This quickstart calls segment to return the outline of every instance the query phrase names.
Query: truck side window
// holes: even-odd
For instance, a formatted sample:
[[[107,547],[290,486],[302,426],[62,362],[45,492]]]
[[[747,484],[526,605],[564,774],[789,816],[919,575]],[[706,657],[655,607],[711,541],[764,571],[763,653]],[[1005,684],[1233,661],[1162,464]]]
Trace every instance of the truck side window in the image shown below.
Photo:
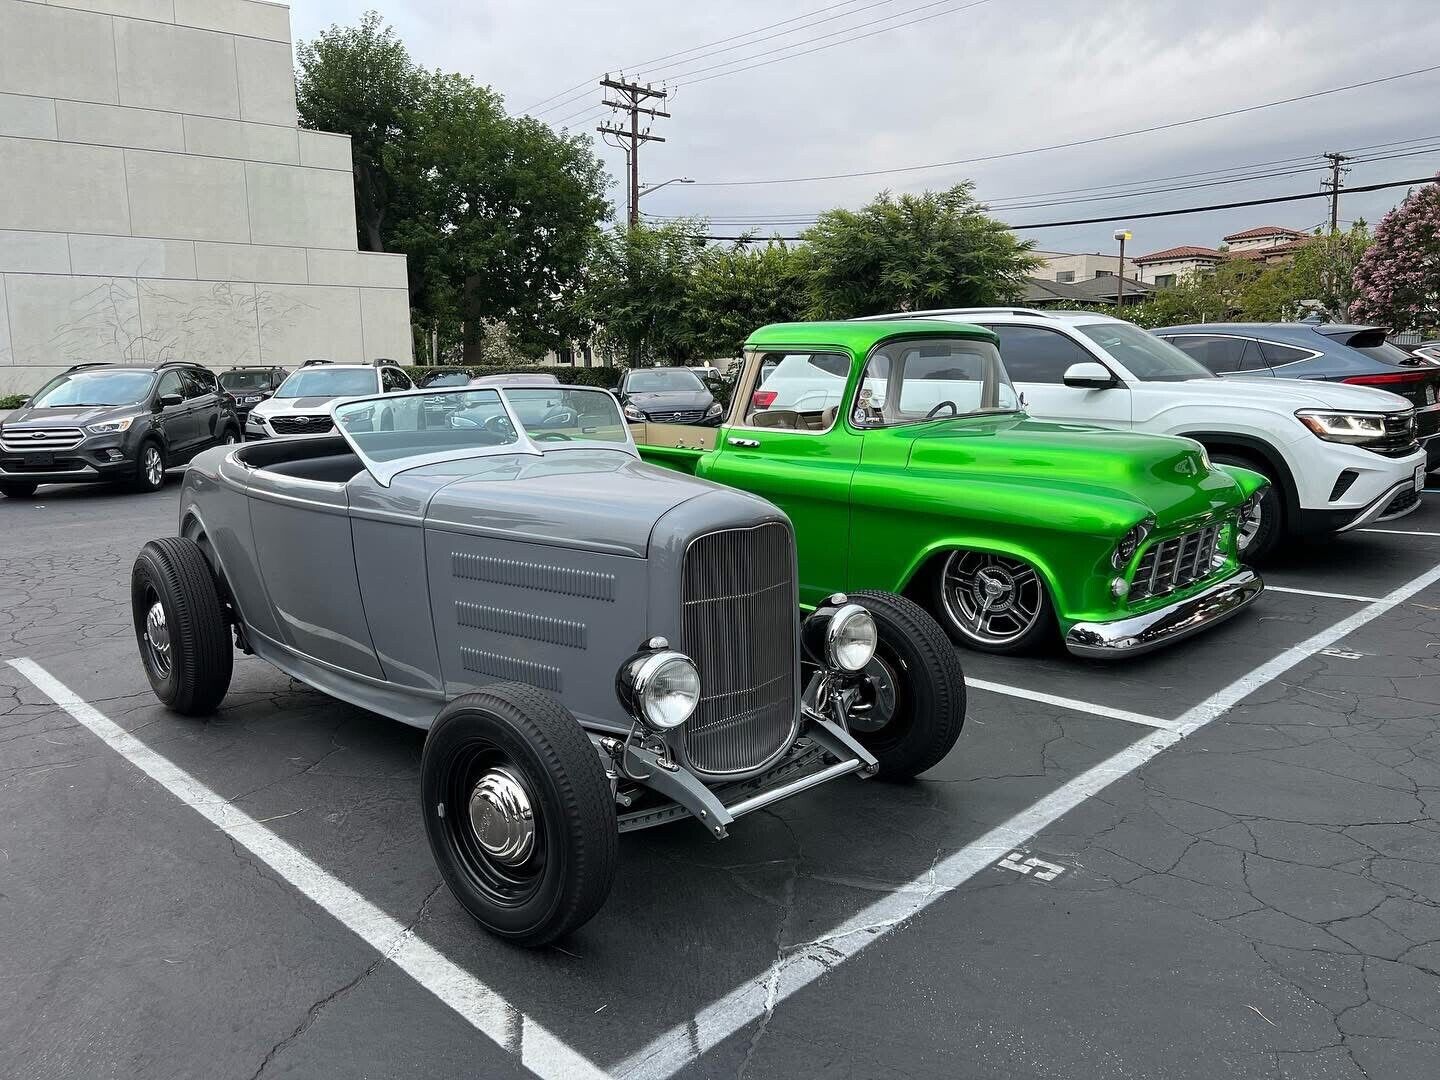
[[[841,404],[850,367],[850,359],[843,354],[769,352],[761,354],[757,380],[746,409],[742,425],[760,428],[778,428],[821,434],[833,427]]]

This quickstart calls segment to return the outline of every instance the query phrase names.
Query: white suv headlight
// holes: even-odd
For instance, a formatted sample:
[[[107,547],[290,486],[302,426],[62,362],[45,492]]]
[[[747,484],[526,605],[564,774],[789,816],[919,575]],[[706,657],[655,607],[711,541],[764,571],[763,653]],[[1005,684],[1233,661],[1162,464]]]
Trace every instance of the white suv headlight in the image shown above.
[[[1319,410],[1301,410],[1295,414],[1298,420],[1319,438],[1331,442],[1357,444],[1369,442],[1384,438],[1386,434],[1386,414],[1372,413],[1348,413]]]

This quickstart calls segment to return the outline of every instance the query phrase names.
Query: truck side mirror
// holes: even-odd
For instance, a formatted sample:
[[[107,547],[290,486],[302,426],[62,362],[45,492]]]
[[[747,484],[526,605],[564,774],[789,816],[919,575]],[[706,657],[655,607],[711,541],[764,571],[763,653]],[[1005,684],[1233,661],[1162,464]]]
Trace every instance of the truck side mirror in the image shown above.
[[[1063,375],[1063,382],[1067,387],[1098,390],[1110,388],[1118,384],[1115,376],[1103,365],[1096,362],[1081,362],[1070,366]]]

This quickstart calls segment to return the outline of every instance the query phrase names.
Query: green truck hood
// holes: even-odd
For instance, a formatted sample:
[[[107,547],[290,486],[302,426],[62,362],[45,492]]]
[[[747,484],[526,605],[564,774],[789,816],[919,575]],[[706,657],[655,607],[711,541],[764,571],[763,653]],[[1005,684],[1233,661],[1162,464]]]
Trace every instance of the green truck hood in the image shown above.
[[[1247,493],[1230,472],[1207,466],[1201,446],[1191,440],[1038,421],[1007,413],[1004,417],[963,419],[927,425],[912,438],[909,469],[988,476],[1042,489],[1060,486],[1127,503],[1153,515],[1163,531],[1238,505]]]

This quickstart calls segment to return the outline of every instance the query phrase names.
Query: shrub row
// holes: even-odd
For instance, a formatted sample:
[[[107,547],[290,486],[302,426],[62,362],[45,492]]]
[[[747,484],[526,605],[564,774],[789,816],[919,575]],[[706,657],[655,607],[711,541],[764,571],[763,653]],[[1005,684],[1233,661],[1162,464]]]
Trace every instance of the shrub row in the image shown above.
[[[615,367],[576,367],[560,366],[541,368],[522,368],[499,366],[442,366],[434,367],[406,366],[402,368],[417,383],[425,374],[440,371],[464,371],[472,377],[520,373],[533,373],[540,372],[554,374],[562,383],[613,389],[618,383],[623,370]]]

